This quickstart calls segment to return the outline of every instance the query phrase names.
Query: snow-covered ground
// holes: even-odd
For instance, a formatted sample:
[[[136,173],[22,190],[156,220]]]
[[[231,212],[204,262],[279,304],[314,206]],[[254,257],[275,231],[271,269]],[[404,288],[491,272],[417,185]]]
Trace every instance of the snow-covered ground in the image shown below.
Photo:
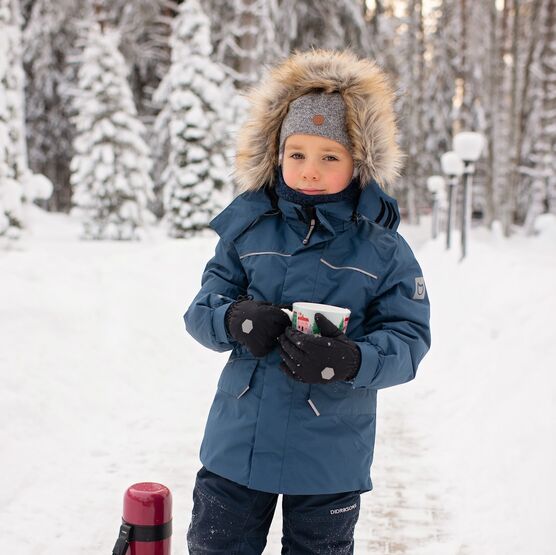
[[[174,496],[173,554],[186,553],[185,535],[191,511],[191,496],[203,427],[220,369],[228,355],[207,351],[185,334],[182,315],[198,288],[202,270],[216,243],[214,235],[183,241],[166,239],[160,230],[153,231],[143,243],[79,242],[79,224],[67,216],[46,214],[34,208],[32,233],[13,250],[0,252],[0,520],[2,524],[1,552],[13,555],[97,555],[111,552],[120,522],[122,497],[126,487],[137,481],[159,481],[169,486]],[[457,247],[446,253],[441,239],[428,241],[428,227],[402,229],[423,266],[432,306],[433,347],[414,382],[379,393],[378,433],[373,476],[376,490],[362,497],[362,511],[356,534],[356,553],[431,555],[550,555],[556,544],[556,286],[556,217],[544,216],[539,222],[540,235],[534,238],[516,237],[509,241],[490,231],[474,230],[468,258],[459,263]],[[279,555],[280,522],[278,509],[265,554]]]

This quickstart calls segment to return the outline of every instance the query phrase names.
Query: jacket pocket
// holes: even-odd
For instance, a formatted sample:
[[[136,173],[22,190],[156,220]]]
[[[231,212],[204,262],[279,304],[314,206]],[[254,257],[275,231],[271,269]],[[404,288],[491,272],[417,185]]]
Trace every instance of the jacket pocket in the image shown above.
[[[374,415],[376,411],[375,392],[367,388],[359,388],[355,389],[349,384],[341,382],[335,382],[328,384],[315,384],[311,386],[309,396],[312,406],[313,411],[320,416],[329,415],[337,415],[344,414],[349,415],[372,414]]]
[[[242,397],[249,390],[252,377],[255,370],[259,362],[259,359],[249,358],[237,358],[229,360],[222,371],[217,387],[220,390],[238,399]]]

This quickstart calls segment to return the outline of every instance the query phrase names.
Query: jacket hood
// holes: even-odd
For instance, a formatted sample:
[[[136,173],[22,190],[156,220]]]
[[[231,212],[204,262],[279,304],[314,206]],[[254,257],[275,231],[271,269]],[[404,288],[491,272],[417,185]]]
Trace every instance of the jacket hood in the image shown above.
[[[384,190],[395,179],[401,166],[402,155],[396,141],[397,131],[393,107],[394,93],[385,75],[373,61],[362,59],[348,51],[311,50],[306,52],[298,52],[268,72],[261,84],[249,92],[250,111],[247,120],[240,130],[238,137],[235,171],[235,179],[240,191],[256,190],[268,185],[272,187],[275,183],[275,169],[279,162],[278,155],[280,129],[290,103],[297,98],[312,91],[340,92],[346,105],[346,120],[347,130],[353,146],[353,157],[362,188],[374,179]]]

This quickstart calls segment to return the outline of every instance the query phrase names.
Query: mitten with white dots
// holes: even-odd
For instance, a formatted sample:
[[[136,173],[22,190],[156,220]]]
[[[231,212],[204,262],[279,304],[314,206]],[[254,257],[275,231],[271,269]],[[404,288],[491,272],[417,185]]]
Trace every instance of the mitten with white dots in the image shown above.
[[[343,381],[353,379],[359,371],[361,360],[361,353],[356,343],[350,340],[329,320],[319,312],[315,316],[315,321],[321,332],[321,337],[300,332],[288,327],[279,339],[281,344],[280,355],[283,361],[279,366],[289,377],[302,382],[312,384],[325,384],[334,381]]]

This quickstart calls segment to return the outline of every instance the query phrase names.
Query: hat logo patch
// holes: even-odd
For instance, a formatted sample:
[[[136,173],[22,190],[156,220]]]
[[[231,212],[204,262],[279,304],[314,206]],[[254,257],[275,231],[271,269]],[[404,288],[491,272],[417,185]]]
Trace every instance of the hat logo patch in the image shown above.
[[[315,125],[320,126],[324,124],[325,118],[323,115],[319,114],[313,116],[312,120]]]

